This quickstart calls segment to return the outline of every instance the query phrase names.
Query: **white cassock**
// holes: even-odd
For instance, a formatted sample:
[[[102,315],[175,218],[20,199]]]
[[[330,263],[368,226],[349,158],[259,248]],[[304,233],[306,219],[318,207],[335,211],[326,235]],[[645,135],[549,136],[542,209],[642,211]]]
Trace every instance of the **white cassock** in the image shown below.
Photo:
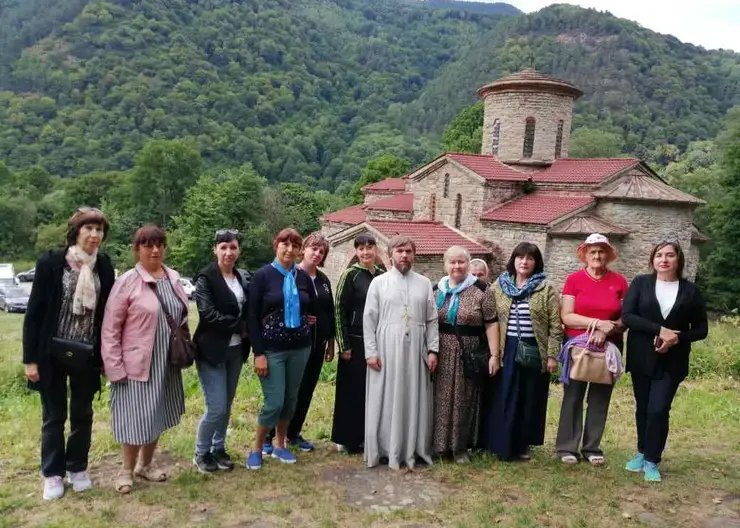
[[[431,465],[432,404],[433,406],[431,376],[427,366],[428,351],[438,351],[438,316],[430,280],[412,270],[404,275],[394,267],[391,271],[376,278],[370,284],[364,311],[364,339],[366,359],[375,356],[380,357],[382,367],[379,372],[368,367],[366,378],[365,431],[364,458],[368,468],[378,465],[381,457],[388,457],[390,468],[399,469],[402,463],[413,469],[416,455]]]

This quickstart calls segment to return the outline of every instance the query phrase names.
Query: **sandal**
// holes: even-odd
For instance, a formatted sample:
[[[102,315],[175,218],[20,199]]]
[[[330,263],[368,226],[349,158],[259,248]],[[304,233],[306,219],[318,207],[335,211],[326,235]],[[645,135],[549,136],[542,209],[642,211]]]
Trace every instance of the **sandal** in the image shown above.
[[[597,467],[603,466],[605,463],[605,459],[603,456],[599,455],[591,455],[587,457],[588,461],[590,462],[592,466]]]
[[[134,482],[133,479],[133,472],[123,470],[118,473],[117,478],[115,482],[115,489],[118,493],[123,494],[128,494],[132,491]]]
[[[134,471],[134,475],[148,481],[153,482],[162,482],[167,481],[168,477],[167,473],[160,469],[157,469],[150,464],[146,466],[138,466]]]
[[[574,465],[578,463],[578,458],[574,455],[566,455],[561,457],[561,462],[566,465]]]

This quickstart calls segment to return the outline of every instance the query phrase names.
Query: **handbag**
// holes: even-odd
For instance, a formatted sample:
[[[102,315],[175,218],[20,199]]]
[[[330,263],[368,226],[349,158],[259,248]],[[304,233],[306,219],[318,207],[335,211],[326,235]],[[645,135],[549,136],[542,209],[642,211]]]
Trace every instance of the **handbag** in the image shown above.
[[[182,369],[188,368],[194,363],[197,353],[197,347],[191,338],[189,330],[186,325],[178,326],[169,312],[161,296],[157,290],[155,283],[149,283],[160,304],[171,331],[168,354],[168,361],[171,366]]]
[[[465,347],[464,343],[458,329],[457,324],[454,325],[455,334],[461,349],[461,359],[463,367],[463,376],[479,384],[488,377],[489,373],[488,365],[490,355],[487,341],[481,337],[477,346],[470,349]]]
[[[516,321],[517,327],[517,339],[518,337],[517,349],[515,357],[515,362],[524,368],[537,369],[544,372],[543,363],[538,347],[522,340],[519,313],[519,308],[518,303],[515,306]]]
[[[301,323],[299,327],[295,328],[290,328],[285,325],[284,318],[284,309],[281,308],[270,313],[262,319],[262,330],[261,335],[263,340],[270,341],[277,341],[286,345],[301,344],[305,344],[311,333],[311,328],[308,323],[308,317],[302,314],[300,318]]]
[[[90,365],[94,352],[94,348],[92,344],[72,340],[59,337],[52,337],[51,356],[64,366],[73,371],[81,370]]]
[[[605,353],[592,350],[588,346],[582,347],[573,345],[570,349],[571,359],[569,378],[573,380],[601,384],[613,384],[613,377],[611,373],[608,369]],[[589,343],[599,321],[594,319],[589,325],[587,329],[589,336]]]

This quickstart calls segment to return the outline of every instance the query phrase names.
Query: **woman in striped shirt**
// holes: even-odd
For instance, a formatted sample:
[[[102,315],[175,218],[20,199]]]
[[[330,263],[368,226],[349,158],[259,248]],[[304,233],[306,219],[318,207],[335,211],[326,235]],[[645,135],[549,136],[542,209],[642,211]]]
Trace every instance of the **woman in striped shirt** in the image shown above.
[[[523,241],[514,250],[507,264],[507,269],[492,285],[499,317],[500,335],[499,350],[503,357],[494,357],[491,361],[500,361],[501,369],[494,380],[485,420],[484,439],[487,449],[505,460],[517,459],[527,460],[531,458],[530,446],[543,445],[546,418],[549,375],[557,369],[556,357],[562,343],[562,331],[556,290],[546,281],[542,256],[538,246]]]

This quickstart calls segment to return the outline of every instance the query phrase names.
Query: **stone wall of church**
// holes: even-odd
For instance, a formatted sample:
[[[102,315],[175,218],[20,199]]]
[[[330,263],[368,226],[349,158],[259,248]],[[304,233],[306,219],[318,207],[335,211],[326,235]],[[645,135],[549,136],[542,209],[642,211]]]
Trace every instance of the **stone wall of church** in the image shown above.
[[[596,212],[605,219],[630,231],[629,235],[614,242],[619,252],[619,259],[612,265],[613,269],[622,273],[630,280],[636,275],[647,271],[649,254],[656,243],[664,239],[677,238],[686,254],[687,260],[685,276],[690,279],[694,279],[698,262],[698,253],[690,251],[692,226],[694,211],[693,207],[675,204],[660,204],[633,202],[620,202],[600,201],[596,208]]]
[[[508,261],[513,250],[521,242],[528,242],[536,244],[544,255],[546,251],[546,247],[547,235],[545,226],[540,226],[513,224],[500,222],[490,222],[486,221],[481,224],[482,235],[485,240],[491,241],[494,245],[494,257],[499,262],[494,262],[494,268],[497,264],[500,272],[502,271]]]
[[[559,122],[563,120],[563,131],[560,157],[567,157],[571,129],[573,102],[572,97],[547,92],[513,92],[497,93],[488,94],[484,101],[484,120],[482,146],[482,154],[496,154],[500,160],[515,160],[523,158],[523,151],[526,120],[530,117],[535,118],[535,134],[532,160],[550,160],[555,158],[556,140]],[[493,135],[498,122],[498,153],[494,152]]]
[[[351,227],[350,225],[346,224],[331,222],[327,222],[321,221],[321,232],[324,236],[328,237],[338,232]]]
[[[367,220],[370,221],[376,220],[377,221],[410,221],[414,219],[413,212],[408,211],[398,211],[378,210],[366,209]]]

